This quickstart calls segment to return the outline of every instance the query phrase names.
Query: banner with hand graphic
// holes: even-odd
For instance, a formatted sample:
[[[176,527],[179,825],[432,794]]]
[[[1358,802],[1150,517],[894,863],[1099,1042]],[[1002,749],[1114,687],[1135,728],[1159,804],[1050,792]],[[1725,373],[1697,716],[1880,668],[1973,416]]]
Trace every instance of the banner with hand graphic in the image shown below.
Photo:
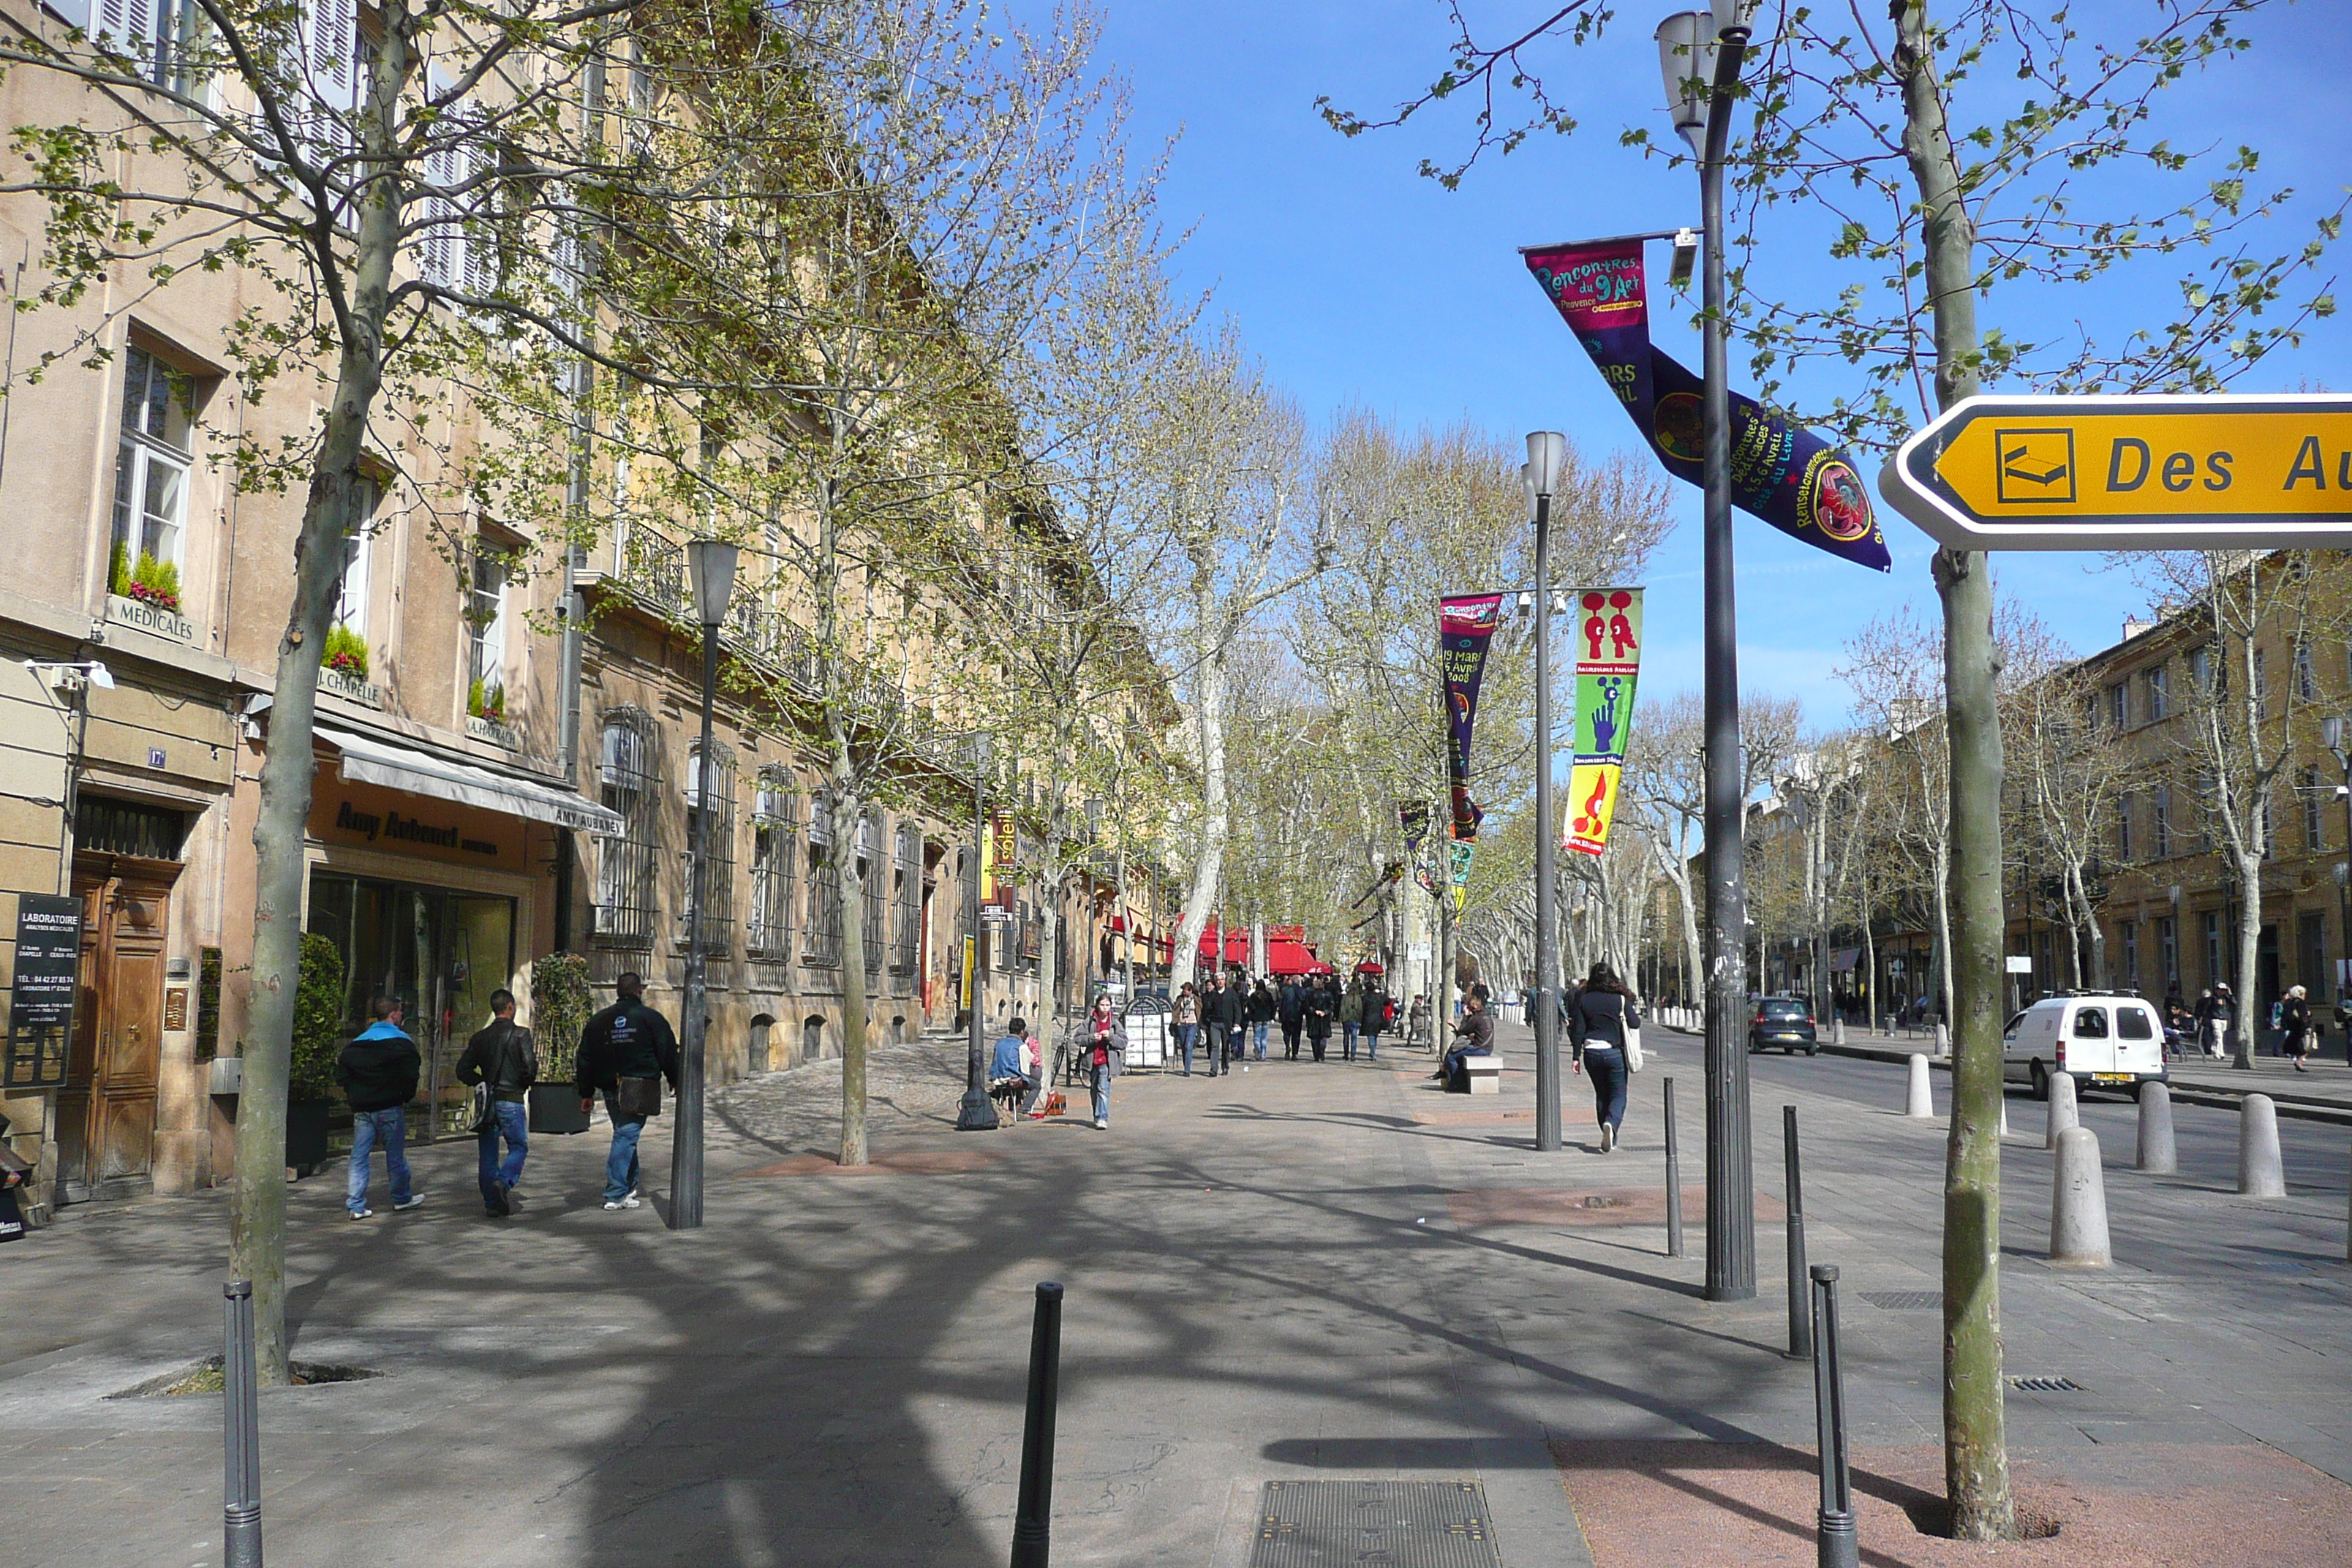
[[[1562,830],[1562,847],[1597,856],[1604,851],[1616,805],[1640,664],[1643,591],[1638,588],[1587,589],[1575,595],[1571,622],[1577,676],[1572,767]]]

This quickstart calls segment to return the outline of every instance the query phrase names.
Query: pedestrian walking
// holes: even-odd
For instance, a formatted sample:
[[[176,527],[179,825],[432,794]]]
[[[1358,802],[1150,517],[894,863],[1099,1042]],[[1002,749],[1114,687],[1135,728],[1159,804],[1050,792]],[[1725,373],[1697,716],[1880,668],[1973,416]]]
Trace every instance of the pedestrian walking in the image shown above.
[[[383,1148],[394,1211],[407,1211],[420,1206],[425,1200],[413,1190],[411,1172],[404,1152],[404,1105],[415,1097],[421,1071],[421,1056],[414,1040],[403,1030],[404,1005],[397,997],[378,995],[371,1003],[372,1023],[343,1047],[337,1059],[337,1079],[353,1109],[353,1142],[347,1183],[347,1211],[353,1221],[373,1217],[367,1200],[373,1147]]]
[[[1354,1061],[1363,1017],[1363,1000],[1362,977],[1359,975],[1351,978],[1340,997],[1339,1005],[1339,1019],[1342,1035],[1343,1060]]]
[[[2195,1027],[2194,1019],[2185,1001],[2177,990],[2168,991],[2162,1005],[2161,1014],[2165,1034],[2165,1054],[2168,1058],[2180,1053]]]
[[[1022,1086],[1022,1096],[1013,1114],[1036,1116],[1033,1110],[1042,1092],[1042,1077],[1034,1068],[1035,1058],[1026,1037],[1026,1020],[1016,1016],[1008,1021],[1007,1032],[996,1044],[992,1051],[990,1080],[992,1089],[1015,1081]]]
[[[1244,1022],[1245,1007],[1238,976],[1228,983],[1223,975],[1212,974],[1211,989],[1203,998],[1203,1025],[1210,1044],[1210,1076],[1216,1076],[1227,1070],[1238,1049],[1238,1038]]]
[[[1182,1076],[1192,1077],[1193,1048],[1200,1031],[1201,1016],[1201,1000],[1192,982],[1186,982],[1181,985],[1174,1005],[1175,1026],[1183,1066]]]
[[[2305,987],[2298,985],[2289,989],[2280,1005],[2280,1024],[2283,1051],[2293,1056],[2295,1070],[2307,1073],[2307,1059],[2319,1049],[2319,1034],[2314,1024]]]
[[[1433,1044],[1430,1033],[1432,1009],[1426,994],[1416,994],[1413,997],[1408,1013],[1407,1030],[1412,1044],[1418,1048],[1430,1049]]]
[[[512,1192],[519,1184],[528,1152],[527,1092],[537,1081],[540,1067],[532,1033],[515,1025],[516,997],[503,987],[491,994],[492,1022],[471,1037],[454,1068],[458,1081],[477,1088],[476,1131],[478,1149],[478,1184],[487,1214],[503,1218],[512,1213]]]
[[[1475,992],[1465,999],[1463,1016],[1454,1026],[1455,1043],[1445,1054],[1436,1073],[1431,1075],[1444,1083],[1447,1092],[1467,1094],[1470,1090],[1466,1058],[1492,1055],[1493,1021],[1487,1011],[1486,995]]]
[[[1257,980],[1248,999],[1247,1017],[1254,1041],[1255,1060],[1262,1062],[1267,1058],[1268,1031],[1277,1011],[1276,996],[1264,978]]]
[[[2227,1054],[2227,1034],[2232,1011],[2229,985],[2223,981],[2201,993],[2197,1013],[2200,1046],[2212,1058],[2221,1058]]]
[[[1295,1061],[1298,1058],[1303,1027],[1305,991],[1294,975],[1286,979],[1277,994],[1277,1013],[1282,1031],[1286,1059]]]
[[[1333,1017],[1337,1010],[1337,1001],[1319,975],[1307,992],[1302,1005],[1302,1017],[1313,1060],[1319,1063],[1324,1061]]]
[[[616,1003],[591,1017],[583,1033],[577,1054],[576,1085],[583,1112],[592,1110],[595,1094],[603,1093],[614,1131],[604,1174],[604,1208],[611,1212],[640,1207],[638,1145],[646,1121],[659,1112],[661,1079],[667,1078],[675,1092],[678,1071],[678,1048],[669,1023],[644,1002],[642,978],[632,971],[618,977]]]
[[[1367,978],[1362,997],[1360,1030],[1367,1061],[1376,1061],[1378,1043],[1388,1024],[1392,1005],[1378,978]]]
[[[1572,1071],[1587,1072],[1593,1086],[1602,1152],[1613,1152],[1625,1110],[1627,1084],[1627,1030],[1641,1027],[1632,994],[1604,961],[1592,965],[1570,1014]]]
[[[1087,1056],[1093,1100],[1095,1128],[1107,1131],[1108,1127],[1110,1079],[1118,1069],[1120,1054],[1118,1020],[1107,996],[1098,999],[1088,1021]]]

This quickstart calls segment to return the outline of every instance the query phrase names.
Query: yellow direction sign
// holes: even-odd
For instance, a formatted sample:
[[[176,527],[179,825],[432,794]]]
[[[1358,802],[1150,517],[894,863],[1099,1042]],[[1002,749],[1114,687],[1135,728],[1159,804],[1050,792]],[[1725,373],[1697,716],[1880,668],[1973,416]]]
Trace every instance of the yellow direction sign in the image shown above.
[[[1969,398],[1906,441],[1880,472],[1880,491],[1897,510],[1945,544],[1969,549],[2352,548],[2352,395],[2261,395]]]

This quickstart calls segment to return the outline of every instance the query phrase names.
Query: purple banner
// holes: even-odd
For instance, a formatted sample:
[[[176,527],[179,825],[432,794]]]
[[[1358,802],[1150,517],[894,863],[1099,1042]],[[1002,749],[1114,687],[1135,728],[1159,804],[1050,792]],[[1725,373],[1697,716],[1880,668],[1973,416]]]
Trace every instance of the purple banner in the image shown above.
[[[1452,838],[1464,842],[1475,840],[1483,813],[1469,795],[1470,757],[1476,707],[1487,652],[1498,623],[1502,595],[1450,595],[1441,598],[1441,663],[1449,730],[1449,781],[1451,788]]]
[[[1696,485],[1703,484],[1702,381],[1649,341],[1642,240],[1628,239],[1523,252],[1528,268],[1572,330],[1669,474]],[[1849,459],[1826,442],[1734,391],[1730,395],[1731,488],[1733,503],[1790,536],[1859,564],[1889,572],[1892,560],[1864,481]]]

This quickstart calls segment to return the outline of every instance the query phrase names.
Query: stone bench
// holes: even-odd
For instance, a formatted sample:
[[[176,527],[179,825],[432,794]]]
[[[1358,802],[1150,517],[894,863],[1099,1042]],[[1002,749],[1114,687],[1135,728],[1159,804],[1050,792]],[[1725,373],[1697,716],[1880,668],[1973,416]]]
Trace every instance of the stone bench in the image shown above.
[[[1502,1065],[1499,1056],[1490,1055],[1470,1055],[1463,1058],[1468,1082],[1468,1093],[1473,1094],[1499,1094]]]

